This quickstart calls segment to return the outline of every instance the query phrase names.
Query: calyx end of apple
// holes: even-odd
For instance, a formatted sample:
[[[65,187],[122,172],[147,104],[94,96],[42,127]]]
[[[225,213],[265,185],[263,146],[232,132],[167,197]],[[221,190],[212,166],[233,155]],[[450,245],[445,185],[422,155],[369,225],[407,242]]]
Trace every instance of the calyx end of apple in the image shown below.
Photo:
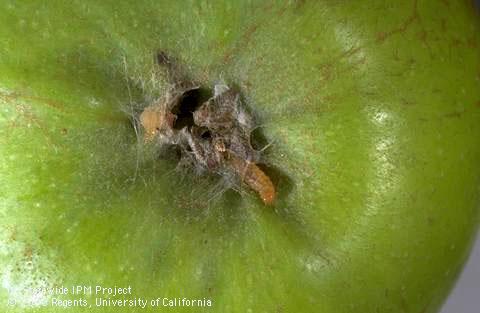
[[[161,50],[156,56],[156,61],[160,68],[166,72],[170,86],[163,96],[149,104],[133,119],[136,124],[134,129],[141,129],[144,144],[153,144],[158,148],[160,157],[166,157],[165,152],[175,154],[178,162],[177,169],[187,171],[196,175],[213,175],[218,177],[225,185],[227,189],[241,190],[243,186],[258,194],[265,205],[273,205],[276,198],[276,189],[272,181],[259,164],[264,162],[263,152],[269,145],[259,149],[255,148],[252,139],[254,132],[259,126],[254,119],[252,111],[247,107],[242,99],[240,91],[224,82],[217,83],[212,87],[206,87],[197,81],[188,78],[178,61]]]

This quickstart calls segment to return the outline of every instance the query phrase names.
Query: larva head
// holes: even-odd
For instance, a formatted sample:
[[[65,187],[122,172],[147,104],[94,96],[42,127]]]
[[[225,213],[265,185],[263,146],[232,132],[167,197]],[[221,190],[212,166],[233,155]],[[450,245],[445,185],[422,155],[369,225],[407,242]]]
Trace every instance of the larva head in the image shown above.
[[[157,135],[161,132],[171,130],[176,117],[171,112],[167,112],[156,107],[148,107],[140,114],[140,122],[144,130],[144,138],[145,142],[149,142]]]
[[[269,206],[274,204],[275,199],[276,195],[276,193],[274,189],[273,189],[266,192],[260,194],[260,195],[265,205],[269,205]]]

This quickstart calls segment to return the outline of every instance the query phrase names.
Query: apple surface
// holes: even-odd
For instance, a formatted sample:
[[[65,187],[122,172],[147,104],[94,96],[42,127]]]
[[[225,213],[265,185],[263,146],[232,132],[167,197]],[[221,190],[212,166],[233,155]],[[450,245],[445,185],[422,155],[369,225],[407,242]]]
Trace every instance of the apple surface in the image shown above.
[[[467,257],[479,221],[480,177],[480,18],[468,1],[284,1],[85,1],[0,2],[0,307],[2,312],[65,312],[127,312],[437,312]],[[160,158],[140,140],[132,121],[137,111],[163,96],[169,83],[154,61],[155,52],[166,51],[176,58],[190,76],[209,89],[222,80],[239,87],[243,100],[259,120],[259,132],[269,146],[265,151],[265,163],[278,195],[274,206],[265,206],[256,194],[246,189],[236,193],[211,176],[197,176],[176,171],[176,159]],[[119,299],[132,300],[117,308]],[[140,300],[149,301],[143,310]]]

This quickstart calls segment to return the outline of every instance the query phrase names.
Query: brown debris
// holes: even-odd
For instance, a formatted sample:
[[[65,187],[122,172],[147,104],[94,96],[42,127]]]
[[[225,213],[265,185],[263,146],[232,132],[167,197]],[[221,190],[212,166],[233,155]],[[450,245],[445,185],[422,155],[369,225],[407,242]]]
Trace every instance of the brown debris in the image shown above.
[[[241,182],[259,194],[264,203],[268,205],[273,204],[276,196],[275,188],[269,177],[256,165],[260,159],[260,151],[255,150],[251,144],[251,134],[255,127],[252,115],[246,109],[242,103],[238,92],[222,83],[214,86],[213,95],[204,102],[201,97],[202,90],[195,84],[184,79],[174,80],[171,89],[163,99],[145,108],[138,118],[143,128],[145,142],[154,142],[162,146],[172,145],[180,148],[180,163],[194,169],[196,173],[208,173],[220,175],[233,186]],[[157,62],[171,71],[175,70],[175,66],[171,60],[164,52],[157,56]],[[168,75],[172,78],[183,77],[177,73]]]

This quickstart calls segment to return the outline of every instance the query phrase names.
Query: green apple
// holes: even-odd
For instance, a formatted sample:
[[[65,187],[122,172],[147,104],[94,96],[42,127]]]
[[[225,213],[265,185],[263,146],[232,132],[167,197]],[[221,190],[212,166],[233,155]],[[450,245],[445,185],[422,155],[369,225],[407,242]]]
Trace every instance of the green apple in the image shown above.
[[[445,298],[466,258],[479,221],[480,177],[480,29],[479,16],[466,1],[210,1],[58,1],[22,3],[4,0],[0,5],[0,305],[2,312],[64,312],[64,306],[71,306],[69,312],[388,312],[435,312]],[[153,61],[155,51],[166,50],[180,61],[187,73],[208,88],[223,80],[236,85],[262,125],[261,130],[270,146],[265,156],[279,197],[273,207],[264,206],[255,193],[226,191],[211,178],[179,174],[174,160],[156,158],[138,139],[130,121],[131,110],[145,106],[164,94],[168,82]],[[80,305],[96,306],[98,299],[111,301],[93,311]],[[140,300],[149,301],[145,309],[139,307]]]

